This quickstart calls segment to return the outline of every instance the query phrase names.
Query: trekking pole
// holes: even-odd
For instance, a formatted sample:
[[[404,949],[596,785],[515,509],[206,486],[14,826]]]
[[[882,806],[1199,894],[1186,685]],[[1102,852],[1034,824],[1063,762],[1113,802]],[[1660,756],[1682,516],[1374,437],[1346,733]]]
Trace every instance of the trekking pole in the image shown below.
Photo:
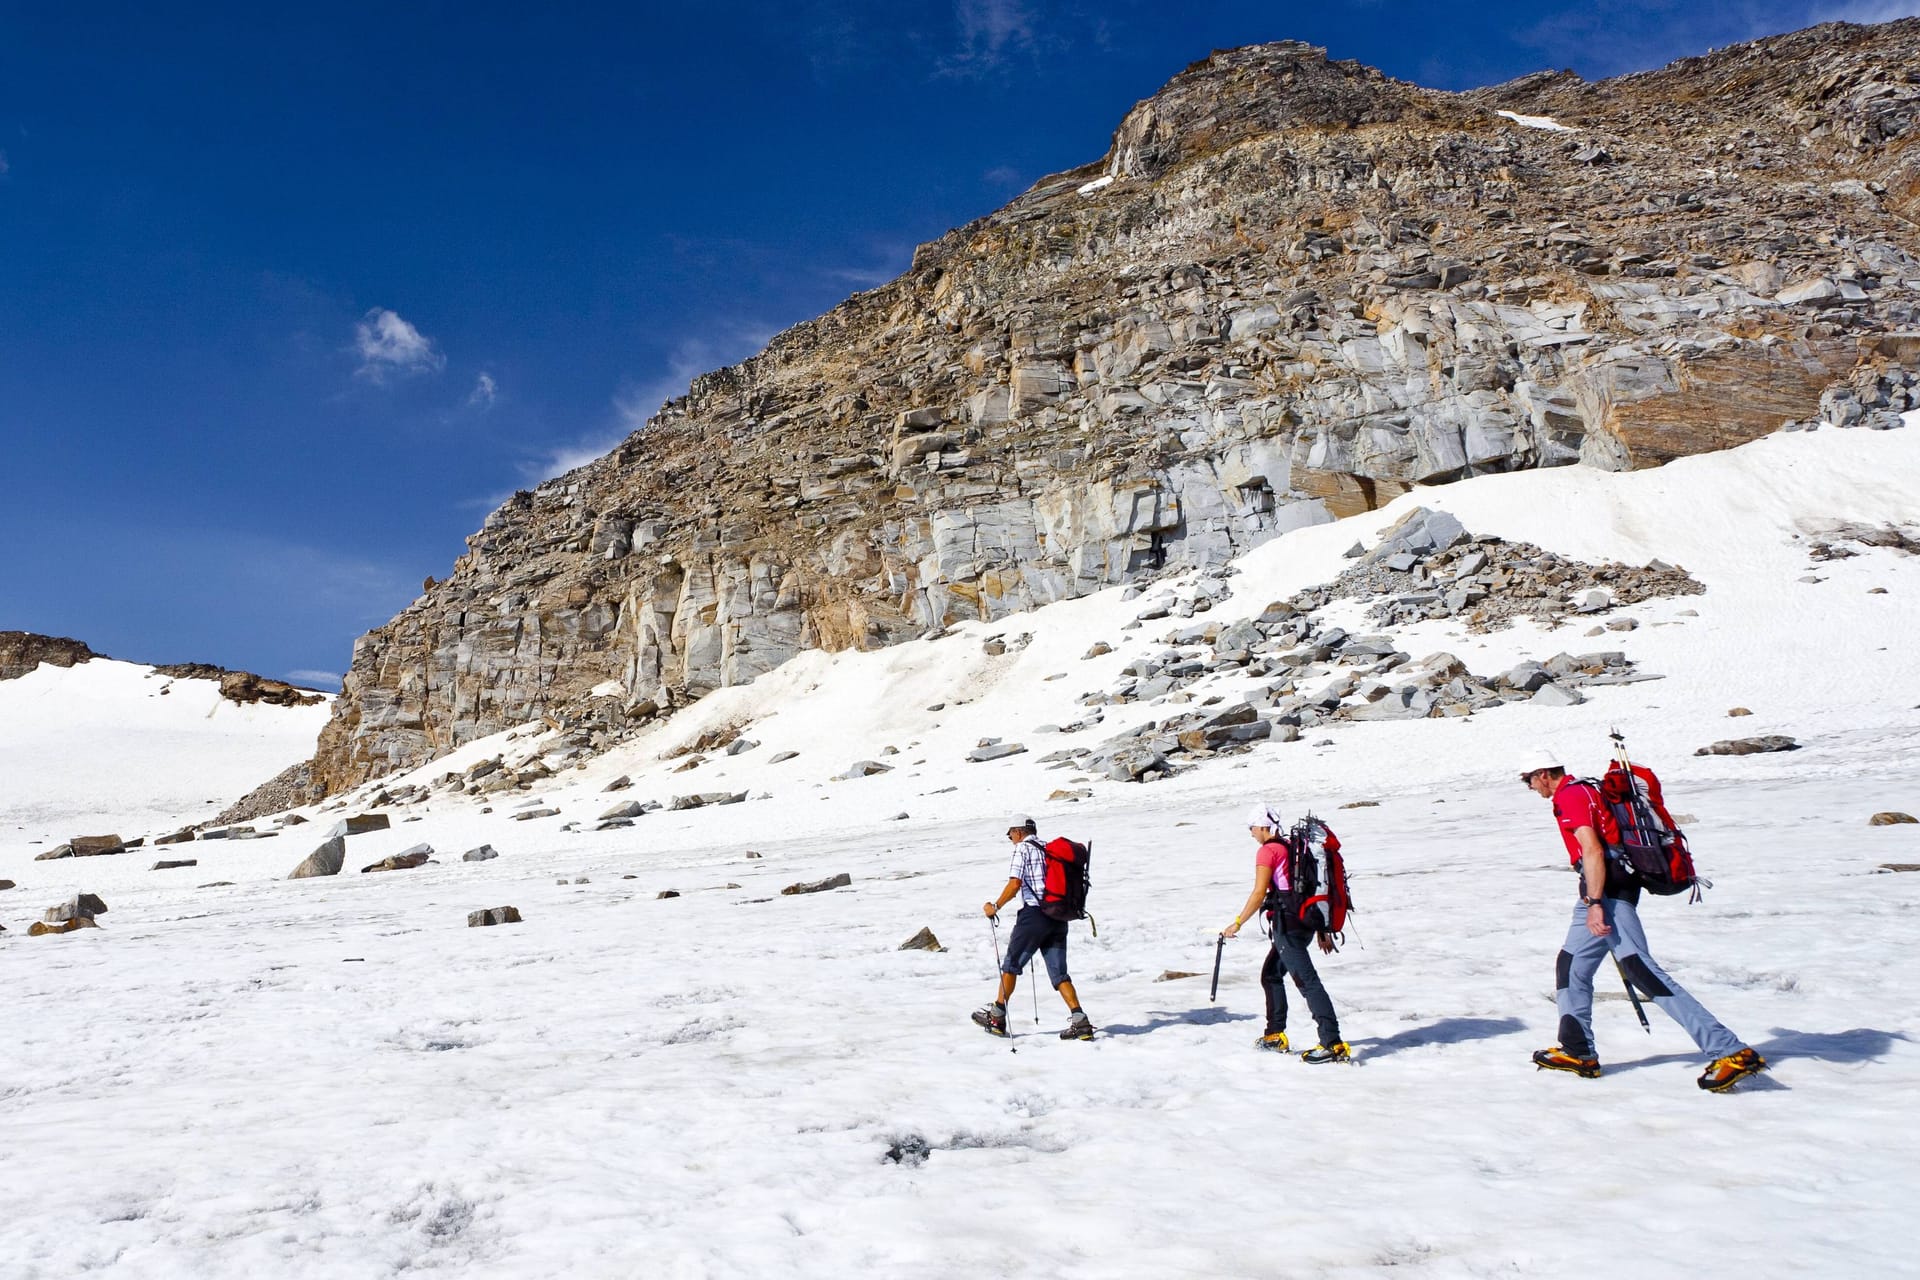
[[[1610,729],[1609,736],[1614,746],[1614,762],[1621,770],[1627,788],[1630,810],[1637,828],[1645,825],[1652,821],[1650,801],[1644,791],[1644,785],[1636,776],[1627,751],[1623,734],[1615,727]]]
[[[1644,1030],[1650,1035],[1651,1031],[1650,1025],[1642,1003],[1626,974],[1617,957],[1615,957],[1614,962],[1637,1016]]]
[[[997,979],[1001,969],[1001,955],[998,943],[998,923],[997,916],[988,916],[995,960],[994,970]],[[1012,1043],[1011,1035],[1009,1030],[1008,1038],[1010,1052],[1017,1053],[1017,1048]]]
[[[1037,979],[1034,960],[1030,960],[1028,971],[1030,994],[1032,998],[1034,1020],[1037,1027],[1040,1022],[1038,1011],[1037,990]]]
[[[1633,768],[1625,746],[1624,734],[1615,726],[1610,728],[1609,736],[1614,748],[1614,761],[1622,771],[1628,790],[1630,809],[1636,823],[1640,821],[1641,798],[1640,786],[1633,773]],[[1614,963],[1638,1019],[1645,1031],[1650,1035],[1651,1027],[1642,1003],[1618,958],[1614,956]]]
[[[1226,935],[1222,934],[1217,937],[1216,952],[1212,976],[1212,983],[1210,991],[1210,1003],[1217,1001],[1217,992]]]

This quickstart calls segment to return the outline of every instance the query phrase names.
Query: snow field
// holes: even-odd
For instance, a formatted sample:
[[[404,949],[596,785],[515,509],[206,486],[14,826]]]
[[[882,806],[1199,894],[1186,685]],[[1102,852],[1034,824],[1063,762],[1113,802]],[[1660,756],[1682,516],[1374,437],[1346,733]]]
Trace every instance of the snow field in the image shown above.
[[[331,700],[303,708],[237,704],[220,697],[217,681],[163,677],[148,666],[97,658],[67,670],[45,665],[15,680],[0,681],[0,854],[37,840],[36,853],[78,835],[117,832],[131,838],[144,830],[204,820],[286,767],[311,756],[315,738],[329,716]]]
[[[1036,732],[1095,712],[1074,702],[1188,619],[1122,627],[1147,603],[1112,592],[873,654],[808,655],[522,797],[438,797],[349,842],[345,876],[281,882],[344,806],[274,841],[182,846],[199,868],[152,874],[142,853],[47,864],[0,837],[0,920],[15,931],[66,892],[94,890],[113,908],[97,930],[49,940],[0,935],[9,1034],[0,1038],[0,1256],[22,1276],[377,1276],[435,1270],[476,1277],[833,1275],[910,1268],[919,1276],[1348,1276],[1403,1264],[1436,1276],[1526,1275],[1624,1265],[1639,1277],[1904,1272],[1916,1141],[1907,1101],[1920,1073],[1912,1032],[1920,985],[1901,957],[1920,939],[1919,876],[1869,874],[1880,862],[1920,862],[1920,826],[1868,828],[1866,815],[1915,803],[1920,556],[1809,562],[1802,522],[1919,520],[1920,433],[1793,435],[1628,476],[1569,470],[1486,478],[1417,494],[1382,513],[1292,533],[1242,559],[1232,598],[1190,622],[1229,621],[1339,572],[1341,551],[1418,502],[1567,555],[1682,563],[1709,591],[1631,608],[1640,629],[1586,640],[1588,621],[1472,637],[1439,623],[1394,632],[1409,652],[1449,649],[1479,672],[1563,650],[1620,649],[1667,680],[1601,689],[1570,710],[1510,706],[1465,720],[1331,726],[1147,786],[1081,781],[1037,757],[1183,708],[1116,706],[1082,736]],[[1533,1071],[1526,1054],[1554,1039],[1553,962],[1575,893],[1547,805],[1516,785],[1516,754],[1544,739],[1582,770],[1601,766],[1613,722],[1663,777],[1714,888],[1703,905],[1653,900],[1642,910],[1657,957],[1775,1068],[1729,1097],[1699,1093],[1694,1046],[1656,1010],[1647,1036],[1604,967],[1595,1027],[1608,1074],[1593,1082]],[[1217,1005],[1206,1000],[1214,936],[1246,896],[1253,852],[1240,816],[1259,797],[1327,817],[1347,845],[1359,910],[1349,946],[1319,964],[1360,1063],[1320,1069],[1250,1048],[1262,1025],[1255,930],[1228,944]],[[965,1018],[992,994],[992,953],[979,905],[1005,881],[1004,817],[1017,810],[1093,844],[1097,938],[1075,925],[1070,966],[1101,1039],[1063,1044],[1058,997],[1015,993],[1012,1052]],[[619,801],[723,789],[770,795],[738,806],[649,815],[620,832],[559,831]],[[676,775],[669,751],[717,725],[742,723],[759,748]],[[1715,737],[1795,734],[1804,751],[1737,758],[1691,756]],[[541,744],[524,732],[469,745],[416,778]],[[442,864],[364,878],[356,869],[424,839]],[[1027,743],[1029,754],[983,765],[961,762],[980,735]],[[469,931],[467,911],[512,903],[525,924]],[[779,888],[845,871],[851,889],[781,898]],[[887,1148],[916,1135],[933,1149],[923,1164],[887,1162]],[[862,757],[896,766],[871,779],[827,780]],[[512,807],[537,798],[564,817],[512,823]],[[1026,633],[1027,647],[989,659],[980,640]],[[928,924],[947,953],[894,950]],[[152,768],[131,736],[114,767]],[[1313,1027],[1297,997],[1290,1029],[1305,1048]],[[503,856],[461,865],[459,852],[485,841]],[[1044,800],[1067,785],[1094,791],[1080,804]]]
[[[1727,785],[1690,788],[1703,860],[1719,882],[1702,907],[1657,901],[1644,911],[1657,953],[1680,980],[1774,1061],[1774,1073],[1727,1098],[1698,1093],[1693,1046],[1657,1012],[1648,1038],[1623,999],[1601,999],[1597,1029],[1610,1074],[1595,1082],[1535,1073],[1524,1055],[1552,1039],[1552,963],[1572,897],[1545,805],[1516,786],[1463,795],[1408,789],[1373,809],[1337,810],[1338,795],[1298,797],[1332,818],[1353,855],[1357,941],[1320,964],[1361,1064],[1320,1069],[1257,1051],[1260,941],[1229,942],[1218,1005],[1205,998],[1213,935],[1244,896],[1252,853],[1230,788],[1168,807],[1132,802],[1049,826],[1094,841],[1099,938],[1076,925],[1071,966],[1102,1040],[1059,1043],[1062,1006],[1043,991],[1036,1035],[1025,981],[1011,1006],[1015,1053],[965,1020],[992,991],[988,929],[977,908],[1005,874],[998,821],[770,844],[756,861],[739,845],[560,849],[385,876],[154,894],[115,907],[100,931],[11,954],[21,1020],[5,1051],[13,1139],[0,1159],[0,1202],[23,1274],[333,1276],[441,1268],[475,1276],[829,1274],[907,1264],[934,1275],[1355,1274],[1393,1259],[1451,1276],[1577,1265],[1594,1244],[1568,1227],[1567,1203],[1591,1198],[1606,1216],[1609,1253],[1649,1275],[1708,1274],[1819,1249],[1872,1275],[1897,1273],[1906,1249],[1895,1206],[1914,1186],[1904,1098],[1920,1071],[1908,1033],[1916,982],[1887,952],[1915,935],[1915,911],[1902,879],[1864,873],[1900,836],[1857,821],[1897,778],[1886,770],[1829,779],[1784,814]],[[511,901],[526,924],[467,931],[466,910]],[[778,887],[846,870],[853,889],[785,899]],[[912,1134],[934,1147],[919,1167],[886,1163],[885,1149]],[[941,955],[892,950],[924,923],[951,949]],[[1202,976],[1154,983],[1168,967]]]

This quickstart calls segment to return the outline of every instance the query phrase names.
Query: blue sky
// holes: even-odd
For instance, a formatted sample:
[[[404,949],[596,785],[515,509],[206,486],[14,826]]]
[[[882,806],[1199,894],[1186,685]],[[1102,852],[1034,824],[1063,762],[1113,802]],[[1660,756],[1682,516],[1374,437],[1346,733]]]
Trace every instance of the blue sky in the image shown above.
[[[73,635],[112,655],[145,661],[208,661],[324,683],[347,666],[354,636],[392,616],[464,549],[462,540],[505,495],[603,451],[700,372],[747,356],[773,334],[905,269],[914,245],[993,209],[1040,176],[1098,158],[1125,110],[1212,48],[1298,37],[1434,88],[1469,88],[1552,66],[1599,78],[1835,17],[1869,22],[1920,11],[1920,2],[1506,3],[948,0],[832,0],[676,5],[27,5],[0,0],[0,626]]]

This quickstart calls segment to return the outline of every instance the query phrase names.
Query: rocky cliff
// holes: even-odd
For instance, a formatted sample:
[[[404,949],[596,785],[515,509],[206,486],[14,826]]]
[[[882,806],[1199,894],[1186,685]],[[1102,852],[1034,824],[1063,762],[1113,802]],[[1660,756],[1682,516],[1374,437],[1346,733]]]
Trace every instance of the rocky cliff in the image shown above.
[[[606,457],[515,498],[488,518],[448,577],[360,642],[312,771],[332,791],[543,716],[604,741],[711,689],[753,679],[806,647],[878,646],[963,619],[995,617],[1170,567],[1216,562],[1289,528],[1371,507],[1416,485],[1511,468],[1557,465],[1644,466],[1802,424],[1889,426],[1914,401],[1920,344],[1920,19],[1872,27],[1833,24],[1598,84],[1549,73],[1462,95],[1426,90],[1293,42],[1229,51],[1195,64],[1124,118],[1106,155],[919,249],[907,274],[782,334],[751,360],[708,374]]]

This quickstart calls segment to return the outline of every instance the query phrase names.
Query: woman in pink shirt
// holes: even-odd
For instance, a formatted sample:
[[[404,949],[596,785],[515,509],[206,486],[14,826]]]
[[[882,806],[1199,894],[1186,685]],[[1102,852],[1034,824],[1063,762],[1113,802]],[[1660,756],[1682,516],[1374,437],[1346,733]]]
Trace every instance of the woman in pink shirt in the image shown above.
[[[1306,1063],[1350,1061],[1350,1047],[1341,1039],[1336,1012],[1311,960],[1308,945],[1315,935],[1292,923],[1290,913],[1274,910],[1289,889],[1288,868],[1289,849],[1282,834],[1284,826],[1274,807],[1258,805],[1248,815],[1248,826],[1257,846],[1254,886],[1235,921],[1221,931],[1223,937],[1235,937],[1242,924],[1263,910],[1271,926],[1271,945],[1260,972],[1266,999],[1266,1031],[1256,1044],[1263,1049],[1284,1053],[1288,1048],[1285,979],[1291,974],[1316,1023],[1320,1043],[1300,1056]],[[1332,939],[1323,934],[1317,938],[1323,953],[1334,950]]]

